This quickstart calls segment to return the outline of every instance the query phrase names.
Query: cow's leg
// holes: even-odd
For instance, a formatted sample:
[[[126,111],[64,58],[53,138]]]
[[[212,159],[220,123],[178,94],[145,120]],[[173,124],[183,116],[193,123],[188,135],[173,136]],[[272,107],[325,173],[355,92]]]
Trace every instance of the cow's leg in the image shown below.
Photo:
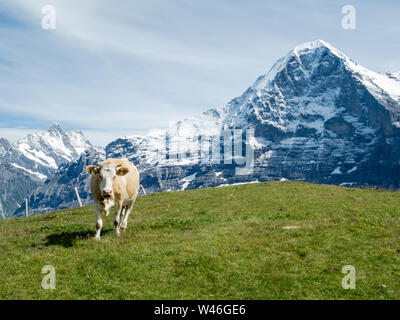
[[[125,217],[122,219],[121,220],[120,225],[120,229],[123,231],[125,231],[127,227],[128,218],[132,210],[133,206],[133,201],[132,203],[128,205],[128,207],[126,211]]]
[[[123,207],[121,203],[117,203],[115,207],[114,225],[115,227],[115,235],[118,236],[120,235],[120,229],[119,225],[120,223],[121,213],[123,209]]]
[[[138,192],[137,191],[134,197],[128,205],[127,208],[126,213],[124,218],[121,222],[120,226],[121,230],[125,231],[127,227],[128,219],[129,216],[133,208],[133,206],[135,202],[136,198],[138,194]]]
[[[96,240],[100,240],[101,229],[103,224],[102,218],[102,214],[104,211],[102,205],[94,203],[94,209],[96,217],[96,231],[95,238]]]
[[[106,215],[107,218],[111,209],[114,205],[114,202],[110,200],[111,201],[106,201],[105,206],[104,204],[104,208]]]
[[[120,223],[119,226],[121,226],[122,221],[123,221],[127,210],[127,206],[125,205],[122,206],[122,207],[120,219]]]
[[[130,204],[128,203],[123,206],[123,208],[122,212],[119,226],[120,230],[125,231],[123,227],[124,222],[127,214],[128,215],[129,215],[128,211],[129,211]]]

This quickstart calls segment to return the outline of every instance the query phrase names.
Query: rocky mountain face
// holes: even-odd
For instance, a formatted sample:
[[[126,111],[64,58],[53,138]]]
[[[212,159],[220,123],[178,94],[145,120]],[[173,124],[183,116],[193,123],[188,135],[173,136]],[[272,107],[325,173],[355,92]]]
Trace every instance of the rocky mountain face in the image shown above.
[[[91,203],[90,186],[90,181],[86,172],[85,168],[89,165],[105,159],[105,154],[103,148],[94,147],[90,147],[81,154],[79,158],[74,161],[61,164],[55,173],[50,176],[44,183],[38,186],[28,199],[30,215],[69,208],[79,206],[74,187],[78,188],[83,205]],[[14,216],[23,216],[25,213],[25,205],[24,203],[15,211]]]
[[[60,125],[56,123],[46,132],[30,134],[11,145],[6,139],[0,139],[0,213],[6,216],[14,216],[15,211],[25,206],[24,199],[45,182],[50,177],[55,173],[59,166],[77,159],[85,149],[92,147],[90,143],[86,140],[81,132],[65,131]]]
[[[70,162],[79,157],[81,153],[92,145],[85,138],[81,132],[69,131],[65,131],[57,122],[46,132],[31,134],[16,142],[9,153],[8,161],[17,168],[20,167],[29,170],[33,169],[31,174],[42,180],[46,179],[55,170],[63,163]]]
[[[77,186],[84,201],[89,201],[88,176],[84,171],[85,164],[93,164],[106,157],[126,157],[138,166],[141,176],[141,182],[148,192],[201,188],[245,182],[291,179],[317,183],[364,187],[399,188],[400,173],[400,81],[398,73],[377,73],[364,68],[324,41],[319,40],[296,47],[275,63],[269,71],[261,76],[241,95],[225,105],[191,118],[180,121],[163,131],[155,131],[145,136],[134,136],[118,139],[110,143],[104,151],[96,150],[82,154],[80,158],[64,165],[30,196],[30,200],[37,212],[41,212],[73,206],[75,201],[71,189],[72,185]]]

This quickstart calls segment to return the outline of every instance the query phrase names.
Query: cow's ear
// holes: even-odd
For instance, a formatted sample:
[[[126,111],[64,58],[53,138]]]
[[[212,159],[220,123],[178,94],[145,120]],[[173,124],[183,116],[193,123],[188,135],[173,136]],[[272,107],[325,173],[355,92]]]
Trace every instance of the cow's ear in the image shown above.
[[[116,171],[116,174],[120,176],[122,176],[126,175],[129,171],[129,169],[125,167],[118,167]]]
[[[87,172],[92,175],[99,173],[100,168],[93,165],[89,165],[91,166],[87,166],[86,169]]]

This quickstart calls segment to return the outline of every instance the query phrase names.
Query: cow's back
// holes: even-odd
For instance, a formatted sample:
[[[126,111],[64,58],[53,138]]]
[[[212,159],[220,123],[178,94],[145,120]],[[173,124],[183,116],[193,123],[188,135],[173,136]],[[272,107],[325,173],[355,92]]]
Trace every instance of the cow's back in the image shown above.
[[[139,177],[139,172],[136,166],[132,164],[132,163],[128,161],[129,165],[129,172],[125,175],[118,178],[125,178],[126,182],[126,191],[129,197],[129,198],[133,198],[137,192],[138,191],[140,182]]]

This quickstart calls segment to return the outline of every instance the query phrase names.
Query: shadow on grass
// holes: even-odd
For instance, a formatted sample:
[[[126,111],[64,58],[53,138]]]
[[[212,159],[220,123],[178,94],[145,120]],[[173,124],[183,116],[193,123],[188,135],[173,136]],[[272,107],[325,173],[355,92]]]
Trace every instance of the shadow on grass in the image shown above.
[[[83,240],[87,239],[94,238],[95,234],[95,230],[87,230],[85,231],[68,232],[64,231],[65,232],[51,234],[46,237],[46,241],[45,245],[48,246],[55,245],[62,246],[66,248],[73,247],[78,240]],[[113,231],[113,229],[103,229],[101,233],[101,237]]]

